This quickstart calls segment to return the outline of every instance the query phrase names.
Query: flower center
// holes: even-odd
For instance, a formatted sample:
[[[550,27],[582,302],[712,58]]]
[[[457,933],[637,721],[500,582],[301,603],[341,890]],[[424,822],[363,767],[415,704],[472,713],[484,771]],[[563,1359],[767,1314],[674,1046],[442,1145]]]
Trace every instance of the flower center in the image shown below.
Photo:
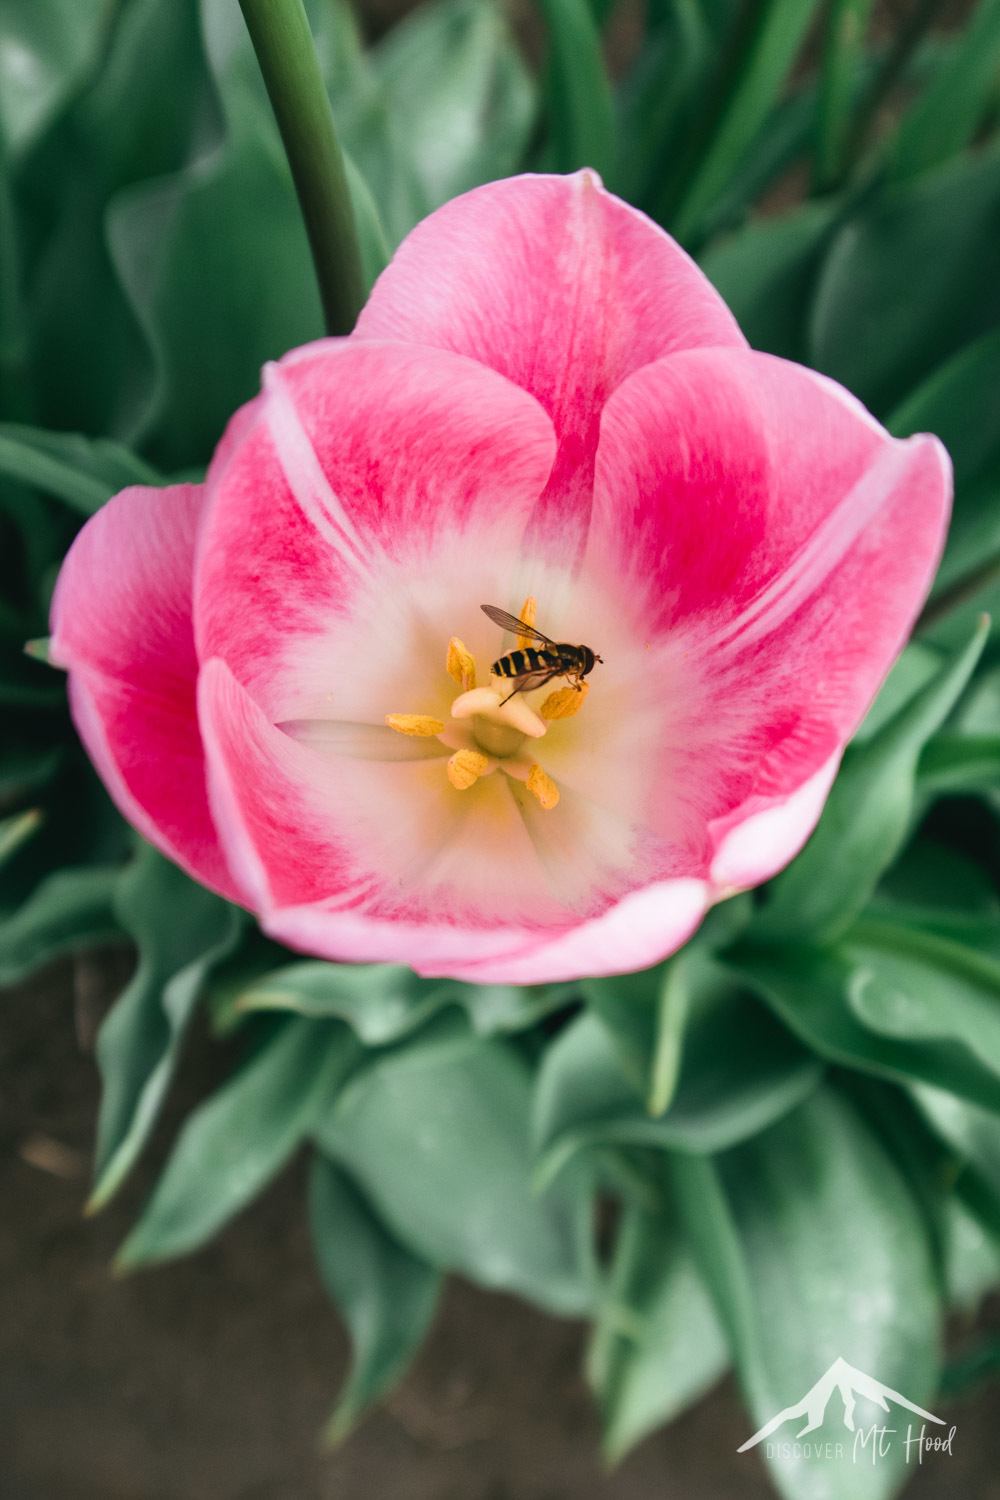
[[[400,734],[437,738],[453,751],[446,764],[447,779],[458,792],[468,791],[476,782],[498,770],[523,785],[543,809],[550,810],[559,803],[559,787],[531,753],[531,742],[543,739],[552,720],[571,717],[581,709],[590,685],[581,681],[552,689],[550,679],[524,691],[508,677],[490,676],[489,686],[477,687],[476,659],[459,638],[453,636],[446,651],[445,669],[460,691],[452,702],[450,725],[424,714],[396,713],[386,715],[386,724]],[[535,599],[527,598],[518,618],[533,627],[536,611]],[[530,637],[519,635],[517,644],[520,651],[528,646]]]

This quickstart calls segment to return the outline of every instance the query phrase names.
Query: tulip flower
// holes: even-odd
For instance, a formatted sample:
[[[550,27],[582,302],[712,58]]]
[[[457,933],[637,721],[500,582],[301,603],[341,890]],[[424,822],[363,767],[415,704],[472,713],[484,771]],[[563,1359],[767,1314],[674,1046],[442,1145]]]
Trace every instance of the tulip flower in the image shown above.
[[[264,370],[261,393],[233,417],[202,484],[124,490],[86,524],[65,562],[54,599],[52,657],[69,669],[72,712],[85,745],[119,808],[143,835],[202,882],[257,913],[264,930],[295,948],[335,960],[404,962],[421,974],[528,983],[626,971],[655,963],[685,942],[714,901],[768,879],[795,855],[815,825],[842,753],[912,627],[939,560],[951,491],[948,456],[932,436],[895,441],[847,392],[815,372],[749,349],[726,305],[671,237],[584,174],[524,177],[482,187],[444,206],[413,230],[376,286],[352,336],[303,346]],[[556,642],[587,646],[602,658],[584,680],[569,674],[521,685],[490,667],[532,640],[501,631],[480,605],[507,610]]]

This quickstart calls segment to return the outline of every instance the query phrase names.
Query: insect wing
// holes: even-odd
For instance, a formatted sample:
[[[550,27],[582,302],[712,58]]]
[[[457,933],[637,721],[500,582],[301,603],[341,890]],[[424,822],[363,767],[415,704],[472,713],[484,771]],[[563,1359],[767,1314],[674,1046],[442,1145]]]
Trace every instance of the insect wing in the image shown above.
[[[512,680],[515,684],[510,692],[501,701],[501,705],[517,694],[526,691],[531,691],[562,675],[564,669],[560,666],[526,673]]]
[[[486,615],[503,630],[509,631],[524,639],[533,639],[547,646],[555,646],[554,642],[542,632],[511,614],[495,606],[485,604],[480,607]]]

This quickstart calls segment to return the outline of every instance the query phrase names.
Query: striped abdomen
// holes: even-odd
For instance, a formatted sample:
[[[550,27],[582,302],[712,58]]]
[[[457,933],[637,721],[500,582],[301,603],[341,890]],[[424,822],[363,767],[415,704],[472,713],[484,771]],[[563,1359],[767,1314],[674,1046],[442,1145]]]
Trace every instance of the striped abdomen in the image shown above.
[[[509,678],[515,678],[538,672],[553,672],[564,665],[562,656],[556,651],[527,646],[513,650],[492,663],[491,671],[494,675]]]

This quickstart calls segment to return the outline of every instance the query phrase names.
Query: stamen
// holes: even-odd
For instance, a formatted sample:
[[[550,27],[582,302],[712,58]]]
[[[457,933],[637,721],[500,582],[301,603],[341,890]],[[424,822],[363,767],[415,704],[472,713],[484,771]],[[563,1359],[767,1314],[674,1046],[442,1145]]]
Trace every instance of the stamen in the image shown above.
[[[465,790],[472,786],[475,782],[494,768],[495,762],[489,757],[474,749],[461,749],[449,758],[446,768],[448,779],[457,790]]]
[[[474,658],[462,641],[453,636],[449,642],[446,659],[446,671],[464,692],[476,688],[476,666]]]
[[[544,701],[538,710],[544,720],[556,720],[571,717],[578,713],[590,688],[590,683],[582,682],[576,687],[565,687],[551,693]]]
[[[534,627],[536,623],[537,609],[537,602],[534,596],[528,596],[525,600],[521,609],[519,617],[525,624]],[[517,646],[522,649],[532,643],[533,636],[521,632],[517,638]]]
[[[426,737],[432,737],[441,733],[445,727],[444,723],[430,716],[417,714],[390,714],[385,716],[385,722],[390,728],[403,735]]]
[[[551,810],[557,805],[560,799],[559,789],[551,777],[536,763],[531,766],[525,784],[528,791],[533,795],[544,810]]]

